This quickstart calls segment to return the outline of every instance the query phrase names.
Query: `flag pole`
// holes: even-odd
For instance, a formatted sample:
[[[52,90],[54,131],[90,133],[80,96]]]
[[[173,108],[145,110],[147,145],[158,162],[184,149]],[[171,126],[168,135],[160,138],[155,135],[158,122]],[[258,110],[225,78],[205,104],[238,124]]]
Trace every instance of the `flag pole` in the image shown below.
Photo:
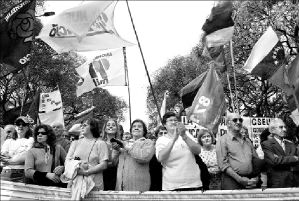
[[[233,73],[234,79],[234,83],[236,100],[238,114],[240,114],[240,111],[238,97],[237,84],[235,70],[234,60],[233,49],[232,38],[230,41],[230,49],[232,64]]]
[[[124,64],[125,74],[125,85],[126,85],[128,89],[128,94],[129,108],[129,112],[130,126],[132,122],[131,119],[131,105],[130,90],[129,77],[127,63],[126,51],[126,47],[123,47]]]
[[[149,74],[145,61],[143,53],[141,47],[138,37],[135,27],[131,13],[128,2],[128,0],[126,0],[126,2],[127,6],[131,21],[135,35],[136,39],[138,43],[138,45],[142,58],[143,62],[146,72],[150,86],[151,90],[154,100],[158,113],[161,123],[162,121],[161,115],[159,109],[159,108],[156,97],[155,96],[152,84],[150,78]]]
[[[231,87],[230,78],[229,80],[228,68],[226,71],[226,76],[228,84],[229,92],[230,92],[231,104],[233,111],[235,111],[235,108],[233,102],[234,104],[233,97]],[[227,64],[224,51],[224,48],[222,48],[222,52],[223,56],[224,66],[228,67],[227,66]]]

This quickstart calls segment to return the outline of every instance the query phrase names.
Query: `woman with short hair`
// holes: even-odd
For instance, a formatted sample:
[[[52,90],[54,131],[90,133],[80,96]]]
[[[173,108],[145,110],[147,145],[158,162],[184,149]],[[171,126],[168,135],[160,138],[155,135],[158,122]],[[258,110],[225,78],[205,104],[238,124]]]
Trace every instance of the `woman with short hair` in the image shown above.
[[[137,119],[132,122],[130,130],[133,136],[132,141],[123,141],[122,145],[115,142],[113,144],[113,160],[118,164],[117,173],[117,177],[116,186],[115,190],[122,191],[147,191],[150,189],[151,179],[150,181],[149,163],[154,154],[155,150],[154,143],[152,140],[144,138],[147,134],[147,128],[144,122],[139,119]]]

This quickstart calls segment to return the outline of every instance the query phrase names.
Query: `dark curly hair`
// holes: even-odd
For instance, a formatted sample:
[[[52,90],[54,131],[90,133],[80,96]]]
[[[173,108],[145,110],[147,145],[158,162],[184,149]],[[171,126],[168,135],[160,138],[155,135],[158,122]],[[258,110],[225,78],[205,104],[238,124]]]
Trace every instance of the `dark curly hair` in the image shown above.
[[[56,140],[56,136],[54,131],[51,126],[50,126],[46,124],[42,124],[37,126],[36,126],[33,133],[34,139],[34,147],[38,147],[40,146],[40,142],[39,144],[37,140],[38,130],[40,129],[44,129],[47,134],[47,139],[46,143],[50,146],[50,148],[52,154],[55,148]]]
[[[89,118],[91,119],[88,119],[82,122],[82,123],[86,123],[89,124],[90,128],[90,130],[94,138],[99,138],[101,136],[100,129],[100,124],[99,120],[94,118]]]
[[[166,124],[166,120],[169,118],[175,116],[173,117],[177,117],[177,115],[173,112],[169,111],[171,112],[166,112],[163,116],[162,120],[162,124],[165,125]]]
[[[130,128],[130,133],[132,133],[132,128],[134,124],[134,123],[138,122],[142,124],[143,128],[143,137],[147,136],[147,131],[148,133],[147,128],[147,127],[143,120],[139,119],[137,119],[133,121]]]

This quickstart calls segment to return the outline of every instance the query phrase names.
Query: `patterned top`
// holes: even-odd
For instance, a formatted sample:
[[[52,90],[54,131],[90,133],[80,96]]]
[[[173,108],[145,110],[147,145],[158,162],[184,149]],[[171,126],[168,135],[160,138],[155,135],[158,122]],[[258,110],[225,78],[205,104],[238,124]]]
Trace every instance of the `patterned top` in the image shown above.
[[[220,172],[220,169],[217,162],[216,149],[214,145],[211,146],[213,146],[211,150],[203,150],[205,149],[201,148],[201,153],[199,155],[202,159],[203,161],[207,166],[209,172],[215,174]]]

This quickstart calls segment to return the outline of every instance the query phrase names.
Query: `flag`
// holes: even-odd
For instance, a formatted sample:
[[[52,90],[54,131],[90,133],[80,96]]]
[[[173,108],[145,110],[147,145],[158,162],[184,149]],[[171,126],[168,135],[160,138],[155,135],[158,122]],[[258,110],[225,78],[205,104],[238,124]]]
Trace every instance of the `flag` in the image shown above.
[[[218,70],[222,73],[226,72],[227,70],[227,65],[225,64],[225,60],[224,49],[223,45],[220,46],[207,48],[206,45],[203,50],[202,56],[204,56],[212,60],[213,63],[217,70]]]
[[[48,24],[44,25],[39,37],[53,48],[57,53],[67,52],[71,50],[76,51],[90,51],[110,49],[119,48],[132,45],[133,44],[121,38],[114,26],[114,11],[117,1],[92,1],[64,11],[60,14],[52,18]]]
[[[226,108],[225,103],[225,97],[223,87],[221,81],[213,67],[211,67],[207,73],[206,77],[202,85],[198,91],[196,96],[193,101],[190,109],[187,113],[187,118],[196,123],[216,133],[217,133],[219,124],[224,113]]]
[[[62,103],[61,94],[59,90],[55,90],[55,91],[48,93],[40,93],[39,112],[39,114],[38,115],[41,123],[44,124],[52,125],[54,123],[61,123],[63,126],[64,124],[63,107]]]
[[[279,40],[278,36],[277,35],[274,31],[271,26],[269,26],[266,31],[259,39],[254,46],[251,52],[249,57],[243,67],[243,69],[250,73],[252,72],[257,65],[258,64],[268,55],[277,43]]]
[[[234,29],[234,23],[232,17],[233,6],[232,2],[228,1],[221,1],[223,2],[219,2],[216,6],[212,8],[211,14],[202,27],[202,29],[205,33],[204,37],[204,41],[207,47],[215,47],[223,45],[230,41],[233,35]]]
[[[116,49],[112,50],[108,50],[99,52],[99,55],[95,57],[92,61],[88,61],[76,69],[77,73],[80,75],[80,79],[77,85],[77,90],[76,92],[78,97],[84,93],[92,90],[97,87],[101,87],[102,88],[108,86],[125,86],[125,80],[124,61],[124,57],[122,49]]]
[[[199,89],[202,85],[206,77],[207,73],[207,71],[205,71],[205,72],[201,74],[184,87],[181,89],[179,93],[181,97],[184,109],[185,108],[187,108],[191,106],[194,99]]]
[[[30,54],[33,38],[34,40],[34,34],[35,8],[36,0],[25,0],[15,6],[7,12],[1,20],[0,25],[0,62],[13,66],[16,69],[21,69],[26,66],[30,58]]]
[[[29,109],[27,113],[27,117],[28,117],[34,121],[34,123],[38,123],[38,117],[39,107],[40,95],[40,91],[38,90],[35,95],[30,105]]]
[[[284,66],[280,67],[277,71],[269,80],[271,83],[280,88],[289,96],[294,95],[299,101],[299,53],[289,66]]]

